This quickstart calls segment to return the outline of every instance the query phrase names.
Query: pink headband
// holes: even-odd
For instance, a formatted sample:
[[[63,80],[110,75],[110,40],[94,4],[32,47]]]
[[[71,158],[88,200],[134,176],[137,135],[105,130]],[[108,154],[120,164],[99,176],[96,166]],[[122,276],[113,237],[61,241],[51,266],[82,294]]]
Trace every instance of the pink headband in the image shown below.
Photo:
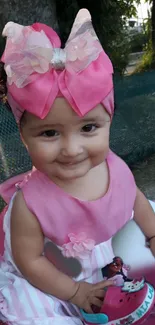
[[[7,75],[8,99],[10,105],[18,123],[25,110],[37,116],[43,120],[48,113],[54,101],[60,92],[66,99],[79,116],[84,116],[98,104],[102,102],[108,112],[112,117],[114,110],[113,81],[113,68],[110,60],[104,51],[96,35],[91,22],[91,17],[89,13],[86,9],[81,9],[76,18],[68,40],[64,49],[59,48],[61,45],[59,37],[53,29],[43,24],[37,23],[26,27],[10,22],[5,27],[2,35],[7,37],[6,47],[2,57]]]

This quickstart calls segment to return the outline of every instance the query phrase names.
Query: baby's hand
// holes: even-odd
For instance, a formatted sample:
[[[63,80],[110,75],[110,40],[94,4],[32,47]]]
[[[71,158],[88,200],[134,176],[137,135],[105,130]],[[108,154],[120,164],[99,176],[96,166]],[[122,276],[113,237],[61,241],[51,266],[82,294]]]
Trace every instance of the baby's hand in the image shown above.
[[[76,305],[83,310],[88,313],[93,313],[93,311],[92,306],[96,306],[100,308],[102,305],[104,297],[106,292],[105,289],[109,286],[110,286],[114,285],[114,281],[110,280],[106,280],[108,281],[102,281],[96,284],[90,284],[86,282],[80,282],[76,283],[77,288],[77,292],[70,300],[70,302]]]

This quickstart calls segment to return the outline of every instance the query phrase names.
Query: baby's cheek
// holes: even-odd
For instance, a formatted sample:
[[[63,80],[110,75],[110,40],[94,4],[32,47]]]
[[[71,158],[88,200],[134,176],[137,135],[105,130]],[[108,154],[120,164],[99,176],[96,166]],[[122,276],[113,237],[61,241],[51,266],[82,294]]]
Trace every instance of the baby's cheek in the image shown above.
[[[53,144],[49,142],[50,143],[45,143],[39,144],[41,143],[36,143],[34,147],[33,145],[30,149],[29,147],[29,153],[31,157],[32,160],[37,160],[41,162],[46,163],[46,162],[55,160],[58,153],[58,151]]]
[[[106,135],[106,137],[102,138],[104,137],[96,139],[95,143],[94,144],[92,150],[93,155],[96,156],[103,156],[107,155],[107,154],[109,150],[109,139]]]
[[[98,143],[96,146],[95,150],[93,151],[91,156],[92,160],[93,167],[94,166],[96,166],[102,163],[106,158],[108,154],[109,150],[109,147],[106,143],[106,145],[102,143],[103,144]]]
[[[99,147],[101,148],[101,150],[105,150],[103,149],[108,147],[107,146],[109,147],[109,128],[102,129],[102,132],[100,132],[99,136],[98,134],[98,138],[96,142],[98,148]]]

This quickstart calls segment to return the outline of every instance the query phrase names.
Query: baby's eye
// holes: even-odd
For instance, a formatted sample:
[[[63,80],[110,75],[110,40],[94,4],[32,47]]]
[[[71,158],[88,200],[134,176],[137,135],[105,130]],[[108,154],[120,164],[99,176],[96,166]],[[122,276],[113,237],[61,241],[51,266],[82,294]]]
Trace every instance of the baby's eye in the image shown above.
[[[48,130],[41,133],[41,136],[46,137],[54,137],[59,136],[59,132],[55,130],[51,129],[52,130]]]
[[[96,124],[91,124],[93,123],[89,124],[88,124],[82,127],[82,132],[90,133],[91,132],[95,131],[98,127],[98,125]]]

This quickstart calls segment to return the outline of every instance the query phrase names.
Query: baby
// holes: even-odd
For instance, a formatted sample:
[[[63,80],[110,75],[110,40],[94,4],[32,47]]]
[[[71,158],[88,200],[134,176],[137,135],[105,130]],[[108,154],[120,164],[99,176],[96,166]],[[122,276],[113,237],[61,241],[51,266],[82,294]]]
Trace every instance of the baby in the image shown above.
[[[150,249],[155,255],[155,215],[150,203],[136,186],[133,175],[125,163],[109,149],[109,135],[114,109],[113,72],[112,63],[104,51],[93,29],[89,12],[83,8],[78,14],[65,48],[61,49],[60,40],[56,33],[48,26],[38,23],[26,27],[9,22],[4,28],[3,35],[7,37],[6,47],[2,59],[7,78],[3,72],[0,79],[3,90],[2,99],[7,99],[18,125],[22,140],[28,151],[34,167],[31,172],[21,177],[21,181],[15,184],[4,220],[5,246],[3,260],[0,265],[0,320],[12,325],[45,325],[50,324],[62,325],[83,324],[80,308],[92,314],[92,306],[101,307],[106,288],[116,285],[114,280],[103,281],[102,268],[111,262],[114,257],[112,246],[112,238],[127,222],[133,218],[150,241]]]

